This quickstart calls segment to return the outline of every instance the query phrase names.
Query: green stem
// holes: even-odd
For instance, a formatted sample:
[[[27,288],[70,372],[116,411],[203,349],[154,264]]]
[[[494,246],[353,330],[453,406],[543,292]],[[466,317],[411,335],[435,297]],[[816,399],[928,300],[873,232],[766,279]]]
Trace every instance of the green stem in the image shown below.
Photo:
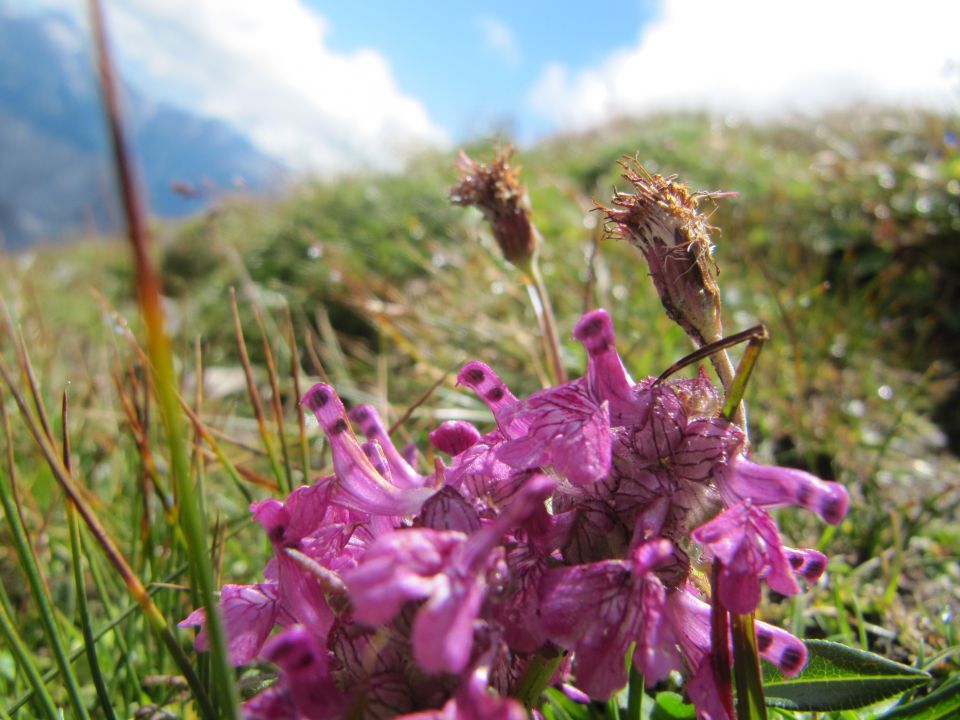
[[[643,674],[637,671],[635,665],[631,662],[628,685],[628,703],[627,707],[626,720],[641,720],[643,713],[643,707],[645,692],[645,683]]]
[[[767,716],[762,683],[760,663],[755,631],[754,614],[731,614],[731,626],[734,648],[734,675],[737,692],[737,703],[736,707],[738,720],[766,720]]]
[[[535,709],[541,695],[548,686],[550,682],[564,658],[564,653],[557,650],[557,654],[551,657],[547,657],[539,653],[535,654],[529,662],[517,685],[515,696],[529,710]]]
[[[26,530],[22,523],[19,509],[13,501],[12,488],[15,482],[15,470],[12,441],[9,421],[2,401],[0,401],[0,411],[7,448],[6,469],[6,479],[0,483],[0,497],[15,550],[22,569],[26,576],[41,623],[52,653],[63,677],[71,705],[77,718],[88,719],[88,713],[81,697],[79,687],[61,638],[52,607],[43,582],[35,555],[27,537]]]
[[[101,86],[128,235],[134,255],[138,296],[147,331],[147,352],[150,359],[164,428],[170,452],[170,466],[181,508],[180,523],[187,541],[191,577],[198,586],[207,614],[207,627],[214,667],[214,683],[227,718],[239,718],[239,702],[233,670],[229,661],[225,634],[215,595],[214,581],[207,548],[206,524],[191,482],[170,343],[165,328],[159,279],[151,258],[151,241],[145,202],[137,184],[121,118],[116,78],[109,52],[100,0],[88,0],[96,48]],[[180,665],[191,667],[179,643],[152,601],[143,606],[148,619],[160,632],[161,637]],[[205,715],[215,715],[203,703],[206,694],[202,689],[197,701]]]
[[[553,384],[561,384],[566,382],[566,373],[563,364],[555,318],[549,296],[542,278],[536,258],[532,258],[528,266],[524,268],[526,279],[526,283],[532,306],[539,322],[543,341]]]
[[[12,652],[19,666],[24,672],[33,691],[33,696],[49,720],[59,720],[60,716],[52,698],[46,688],[33,660],[31,653],[18,634],[15,624],[8,614],[4,603],[0,603],[0,632],[7,646]]]
[[[67,506],[70,546],[73,566],[74,580],[76,587],[82,631],[84,639],[84,647],[95,687],[105,719],[112,720],[116,717],[113,711],[106,685],[96,651],[96,642],[91,624],[82,567],[82,559],[79,522],[75,509],[72,504],[68,502]]]

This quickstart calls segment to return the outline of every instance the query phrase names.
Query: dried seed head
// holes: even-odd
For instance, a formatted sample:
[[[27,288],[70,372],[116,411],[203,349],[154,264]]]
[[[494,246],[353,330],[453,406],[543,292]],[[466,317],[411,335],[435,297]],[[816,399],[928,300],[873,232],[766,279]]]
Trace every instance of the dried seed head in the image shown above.
[[[635,160],[620,163],[625,171],[622,176],[633,186],[633,193],[615,192],[611,207],[600,206],[610,229],[640,249],[646,258],[652,278],[668,316],[680,325],[700,346],[722,337],[719,288],[716,281],[717,269],[712,257],[713,245],[708,234],[712,228],[696,207],[701,194],[691,194],[685,186],[671,178],[650,174]]]
[[[450,198],[453,203],[465,206],[474,206],[481,210],[490,224],[494,237],[505,257],[512,264],[522,269],[527,269],[536,254],[539,244],[539,234],[532,222],[529,200],[525,187],[519,181],[520,166],[511,166],[510,161],[513,151],[509,146],[498,150],[492,163],[488,165],[475,161],[461,151],[458,166],[461,173],[460,180],[450,191]]]

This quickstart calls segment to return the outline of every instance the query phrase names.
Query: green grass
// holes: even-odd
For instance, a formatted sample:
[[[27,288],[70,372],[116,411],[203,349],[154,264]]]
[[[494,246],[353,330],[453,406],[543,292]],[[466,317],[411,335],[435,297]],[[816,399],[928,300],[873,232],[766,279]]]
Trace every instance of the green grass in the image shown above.
[[[959,478],[955,359],[960,355],[960,152],[948,133],[959,130],[954,118],[864,109],[803,122],[736,126],[703,116],[670,116],[617,124],[587,135],[544,142],[519,156],[543,239],[541,266],[554,303],[568,371],[577,376],[585,360],[569,333],[581,311],[602,305],[614,318],[622,354],[634,376],[655,375],[692,349],[684,334],[664,316],[640,255],[625,243],[602,238],[592,201],[607,202],[618,181],[616,159],[634,154],[652,171],[677,174],[694,189],[739,191],[710,207],[728,332],[764,321],[772,333],[747,392],[754,454],[762,460],[803,467],[845,483],[853,498],[850,516],[835,533],[793,512],[777,518],[790,543],[821,548],[831,556],[830,583],[789,601],[770,598],[761,615],[808,637],[836,639],[918,665],[957,644]],[[191,427],[192,479],[202,483],[214,571],[222,582],[255,582],[270,550],[260,530],[247,521],[247,497],[266,498],[269,484],[302,483],[324,471],[327,461],[317,428],[306,430],[310,468],[304,466],[291,360],[296,362],[301,390],[325,373],[348,402],[371,401],[392,424],[438,381],[444,380],[396,431],[401,442],[419,442],[440,420],[487,417],[482,405],[452,384],[458,367],[473,357],[495,366],[518,396],[540,388],[547,377],[534,318],[515,274],[501,259],[478,214],[448,205],[445,194],[456,178],[453,154],[421,156],[401,175],[372,175],[301,187],[274,204],[224,198],[215,213],[158,229],[158,257],[169,301],[166,309],[183,396],[213,438],[198,442]],[[145,337],[132,294],[133,268],[124,246],[107,239],[4,258],[0,286],[12,323],[4,329],[3,362],[16,375],[15,335],[22,333],[58,443],[60,392],[69,395],[72,463],[88,502],[172,625],[196,605],[185,571],[186,549],[168,514],[175,501],[168,454],[146,367],[117,318],[126,318],[140,343]],[[31,688],[28,666],[47,676],[48,701],[35,695],[17,717],[46,717],[50,702],[70,713],[68,688],[40,621],[45,615],[73,661],[77,692],[92,717],[105,717],[83,647],[83,614],[96,638],[104,692],[121,718],[147,707],[182,717],[190,703],[176,661],[142,614],[86,529],[81,546],[72,546],[63,495],[5,388],[1,397],[11,421],[16,496],[50,612],[43,613],[6,523],[0,530],[0,601],[20,642],[0,645],[0,707],[8,711]],[[272,465],[244,382],[231,312],[229,287],[237,290],[239,315],[279,472]],[[257,310],[275,362],[286,454],[281,449]],[[193,655],[190,633],[177,634],[204,684],[213,682],[207,659]],[[198,365],[226,381],[196,395]],[[958,659],[950,655],[932,669],[939,678],[957,673]],[[83,593],[75,583],[72,548],[83,556]],[[488,159],[486,142],[468,150]]]

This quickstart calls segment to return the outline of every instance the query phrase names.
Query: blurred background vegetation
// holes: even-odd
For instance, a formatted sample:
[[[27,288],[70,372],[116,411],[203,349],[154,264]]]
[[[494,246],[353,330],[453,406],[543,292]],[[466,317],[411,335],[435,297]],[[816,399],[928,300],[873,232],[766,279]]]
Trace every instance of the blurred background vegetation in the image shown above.
[[[739,192],[738,197],[701,201],[712,222],[728,333],[764,321],[772,332],[747,395],[754,454],[763,461],[801,467],[848,486],[853,500],[849,517],[835,533],[791,510],[777,517],[791,544],[820,547],[833,557],[829,582],[796,599],[771,598],[761,617],[783,622],[803,637],[832,637],[914,664],[957,644],[960,575],[960,423],[957,364],[960,348],[960,120],[931,114],[863,108],[811,119],[771,124],[730,123],[705,115],[668,115],[616,123],[588,134],[549,139],[518,154],[542,237],[541,267],[556,308],[568,370],[578,375],[585,357],[569,334],[580,312],[604,306],[613,316],[622,355],[635,378],[657,374],[693,348],[665,316],[638,251],[604,235],[593,201],[607,203],[620,181],[617,160],[633,155],[651,172],[676,175],[694,190]],[[373,401],[403,442],[417,442],[432,463],[424,435],[443,419],[464,418],[490,424],[483,406],[453,385],[458,366],[475,357],[498,369],[518,396],[541,388],[546,377],[533,315],[512,269],[503,262],[479,215],[450,205],[446,193],[456,176],[452,153],[418,156],[402,174],[352,176],[335,182],[302,185],[283,200],[257,201],[224,195],[206,215],[155,228],[184,396],[194,405],[199,347],[205,381],[201,415],[247,479],[271,480],[241,369],[228,289],[234,288],[260,394],[268,406],[272,392],[257,313],[276,362],[286,435],[296,444],[298,401],[288,368],[294,352],[302,388],[326,375],[349,402]],[[4,257],[0,289],[10,312],[3,352],[13,366],[11,331],[21,330],[50,408],[68,387],[75,466],[121,546],[154,585],[168,618],[179,621],[193,605],[172,574],[182,560],[152,479],[165,473],[162,452],[147,462],[136,433],[159,434],[138,362],[117,318],[124,316],[139,336],[131,260],[120,240],[92,239],[70,246]],[[78,600],[68,578],[63,501],[22,426],[13,426],[21,509],[63,618],[72,618]],[[218,463],[201,455],[209,515],[221,523],[217,554],[224,583],[256,580],[269,549],[258,528],[244,525],[247,502]],[[9,610],[34,648],[44,645],[4,530],[0,531],[0,570]],[[158,650],[134,615],[102,640],[107,650],[127,653],[117,676],[145,674]],[[163,705],[178,688],[159,682],[125,690],[129,706]],[[108,575],[92,603],[101,626],[116,617],[123,605]],[[308,429],[312,469],[293,462],[297,484],[323,471],[325,460],[318,428]],[[0,697],[15,698],[23,689],[7,649],[0,648]],[[490,141],[466,148],[477,159],[491,159]],[[269,491],[250,483],[248,493],[259,499]]]

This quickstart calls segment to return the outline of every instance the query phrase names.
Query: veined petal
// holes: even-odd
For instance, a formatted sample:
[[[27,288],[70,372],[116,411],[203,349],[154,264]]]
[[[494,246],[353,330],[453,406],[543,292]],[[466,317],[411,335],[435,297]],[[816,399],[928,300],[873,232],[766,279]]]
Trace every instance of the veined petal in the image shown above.
[[[501,413],[508,425],[524,424],[529,427],[525,435],[506,440],[497,450],[497,458],[515,468],[527,469],[542,466],[552,466],[572,484],[581,485],[603,479],[610,472],[612,440],[607,402],[598,403],[582,382],[575,382],[537,392]]]
[[[446,421],[429,434],[430,441],[438,450],[452,456],[456,456],[462,453],[479,441],[481,437],[480,432],[470,423],[463,421]]]
[[[776,507],[786,505],[798,505],[814,512],[828,523],[839,524],[846,515],[849,499],[846,489],[837,483],[824,481],[804,471],[791,468],[758,465],[738,454],[726,465],[719,466],[716,478],[719,489],[730,505],[734,504],[741,499],[750,498],[755,504],[765,507]]]
[[[342,577],[348,588],[354,609],[354,616],[358,621],[374,626],[382,625],[392,619],[407,601],[429,597],[432,593],[448,587],[448,581],[442,574],[451,564],[456,551],[466,540],[466,534],[449,531],[436,531],[423,528],[410,528],[396,531],[376,539],[355,568],[344,571]]]
[[[393,444],[377,412],[371,405],[365,404],[355,407],[349,414],[350,419],[356,423],[366,438],[370,441],[377,441],[391,473],[393,483],[400,487],[421,487],[427,483],[427,478],[418,474],[414,468],[407,462]]]
[[[704,545],[708,552],[722,564],[717,589],[725,606],[732,612],[746,614],[756,609],[760,600],[760,580],[764,578],[773,589],[785,595],[794,595],[800,590],[783,549],[777,526],[767,512],[752,506],[748,500],[724,511],[692,532],[693,539]]]
[[[224,585],[221,590],[219,606],[228,640],[228,649],[231,662],[237,666],[248,663],[256,657],[276,622],[277,610],[277,591],[274,582],[254,585]],[[200,626],[200,630],[195,640],[195,650],[202,652],[209,650],[205,609],[200,607],[179,623],[178,627]]]
[[[303,403],[312,410],[329,438],[335,474],[333,501],[346,507],[368,513],[392,516],[415,515],[422,505],[437,489],[430,487],[402,488],[388,482],[376,469],[362,449],[346,417],[344,406],[331,386],[320,383],[311,388],[303,398]]]

